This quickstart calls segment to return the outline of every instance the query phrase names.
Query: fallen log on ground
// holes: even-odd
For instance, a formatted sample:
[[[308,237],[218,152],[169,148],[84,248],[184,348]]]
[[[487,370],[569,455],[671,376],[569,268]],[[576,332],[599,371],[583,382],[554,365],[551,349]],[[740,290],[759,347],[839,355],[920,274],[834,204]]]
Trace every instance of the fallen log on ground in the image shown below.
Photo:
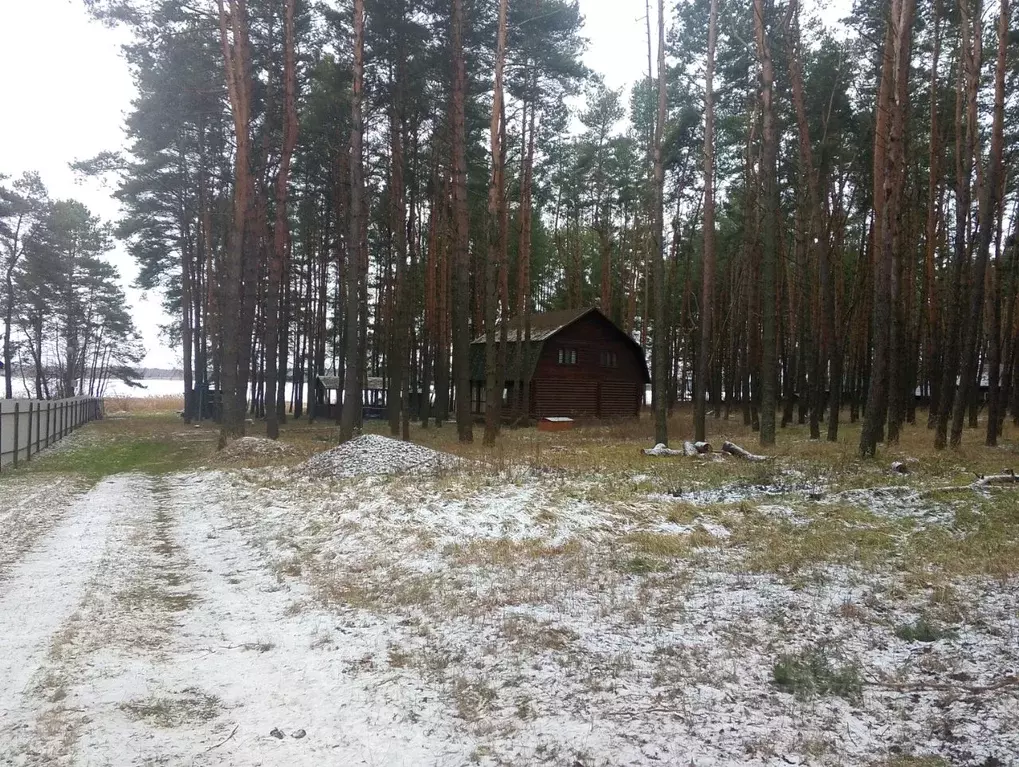
[[[923,491],[924,496],[932,493],[953,492],[963,490],[982,490],[994,487],[1005,489],[1010,487],[1019,489],[1019,477],[1014,470],[1010,469],[1001,474],[985,475],[977,475],[976,479],[969,484],[937,487]]]
[[[698,441],[693,443],[693,445],[696,450],[698,454],[709,454],[713,452],[713,448],[711,444],[707,442],[703,441]]]
[[[770,456],[759,455],[751,453],[743,448],[729,441],[724,441],[721,447],[722,452],[748,461],[759,462],[770,460]]]
[[[652,448],[641,450],[644,455],[656,457],[665,457],[682,456],[686,454],[684,450],[676,450],[668,448],[662,443],[658,443]]]
[[[1007,473],[983,476],[978,478],[972,485],[976,487],[984,487],[994,485],[1009,485],[1019,483],[1019,479],[1014,470],[1008,470]]]

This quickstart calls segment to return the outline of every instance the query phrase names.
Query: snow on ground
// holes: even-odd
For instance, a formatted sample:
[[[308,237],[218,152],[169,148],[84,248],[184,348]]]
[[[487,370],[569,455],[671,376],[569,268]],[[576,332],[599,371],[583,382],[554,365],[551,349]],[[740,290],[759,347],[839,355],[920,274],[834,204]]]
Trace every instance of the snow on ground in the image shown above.
[[[85,496],[74,501],[61,525],[39,539],[35,547],[10,569],[7,577],[0,584],[0,750],[16,742],[15,735],[25,727],[38,703],[32,693],[33,676],[43,666],[51,648],[51,640],[72,616],[90,578],[96,572],[98,560],[115,514],[115,506],[123,503],[126,479],[116,478],[100,484]]]
[[[53,513],[50,530],[10,551],[15,561],[0,582],[0,764],[25,765],[563,765],[883,764],[900,754],[941,757],[945,764],[1008,764],[1019,751],[1019,618],[1015,578],[958,577],[945,580],[852,561],[801,567],[784,575],[749,566],[747,525],[777,525],[793,545],[835,507],[806,504],[795,492],[744,511],[695,505],[693,514],[679,515],[673,498],[651,501],[563,473],[502,472],[458,464],[443,472],[366,474],[394,467],[393,447],[370,439],[356,450],[321,458],[326,477],[284,469],[115,476]],[[894,521],[896,537],[920,534],[943,519]],[[846,516],[845,524],[882,524],[865,500],[850,498],[860,516]],[[437,459],[401,444],[401,470]],[[775,684],[780,670],[798,684]]]
[[[255,457],[277,457],[295,454],[294,448],[286,442],[259,437],[247,436],[230,442],[217,454],[217,458],[229,460],[238,459],[245,459]]]
[[[39,537],[46,533],[64,517],[71,507],[76,497],[86,489],[84,483],[77,479],[57,476],[42,484],[36,476],[16,474],[5,479],[0,494],[0,582],[7,576],[11,568]]]
[[[457,463],[459,459],[454,456],[437,452],[426,447],[373,434],[366,434],[313,456],[304,464],[303,469],[310,474],[323,477],[344,478],[448,467]]]

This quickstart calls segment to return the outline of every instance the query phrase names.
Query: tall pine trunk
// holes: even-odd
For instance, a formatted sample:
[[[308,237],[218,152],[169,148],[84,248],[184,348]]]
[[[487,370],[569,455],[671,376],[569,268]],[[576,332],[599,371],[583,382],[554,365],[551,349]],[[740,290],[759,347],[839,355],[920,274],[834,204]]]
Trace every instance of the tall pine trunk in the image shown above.
[[[492,112],[490,123],[491,176],[488,195],[488,221],[489,243],[486,267],[485,308],[485,330],[486,350],[485,361],[486,395],[485,424],[483,444],[493,445],[499,432],[502,412],[503,382],[500,373],[499,357],[505,358],[505,337],[500,346],[496,345],[497,308],[500,302],[501,277],[505,268],[506,246],[503,221],[505,190],[503,165],[505,156],[504,147],[503,73],[506,53],[507,0],[500,0],[494,80]],[[505,315],[501,325],[505,329]],[[507,309],[503,305],[503,315]]]
[[[243,356],[242,347],[249,345],[248,332],[241,320],[245,263],[250,255],[246,252],[251,204],[250,193],[253,187],[250,166],[250,121],[251,79],[246,0],[225,0],[229,5],[229,10],[224,5],[224,0],[218,0],[220,32],[228,94],[232,112],[235,139],[232,223],[228,245],[223,255],[219,277],[218,309],[219,313],[222,408],[220,416],[220,448],[232,439],[243,436],[245,420],[245,378],[241,370]]]
[[[695,440],[706,441],[706,414],[707,388],[712,338],[712,311],[714,298],[715,262],[714,135],[714,105],[713,82],[717,33],[718,0],[711,0],[709,15],[705,83],[704,190],[704,208],[703,213],[704,245],[700,313],[700,340],[696,352],[694,426]]]
[[[467,195],[466,140],[465,124],[466,70],[464,47],[464,0],[452,0],[451,26],[453,62],[452,108],[451,115],[452,149],[453,243],[453,300],[452,309],[453,365],[455,388],[455,402],[458,439],[462,442],[473,442],[473,430],[471,408],[471,384],[469,363],[471,295],[470,283],[471,271],[469,244],[469,216]]]
[[[666,114],[666,93],[664,0],[658,0],[658,100],[654,139],[654,204],[652,242],[654,296],[653,305],[654,329],[652,343],[652,394],[656,443],[668,444],[666,360],[666,324],[664,255],[663,242],[664,218],[664,170],[662,144]]]
[[[346,346],[343,396],[340,424],[340,441],[352,439],[361,417],[365,362],[361,339],[361,327],[367,314],[367,308],[362,301],[362,274],[366,258],[364,195],[363,136],[363,115],[362,110],[364,75],[364,41],[365,33],[364,0],[354,0],[353,32],[353,72],[352,117],[350,144],[350,229],[347,270],[346,301]]]
[[[762,124],[762,154],[760,174],[762,207],[761,214],[761,235],[762,245],[760,287],[761,307],[760,426],[759,443],[765,447],[775,443],[775,424],[778,393],[777,370],[777,295],[776,274],[778,258],[778,211],[777,160],[778,140],[775,121],[774,90],[774,69],[765,21],[765,5],[763,0],[754,0],[753,7],[757,55],[760,68]]]
[[[286,0],[284,12],[284,96],[283,141],[280,163],[276,179],[276,204],[272,254],[270,258],[265,316],[265,380],[268,388],[265,395],[266,405],[266,434],[271,439],[278,439],[280,415],[278,389],[279,385],[278,364],[280,359],[280,298],[284,268],[289,239],[288,197],[290,164],[297,141],[298,124],[296,107],[295,0]]]

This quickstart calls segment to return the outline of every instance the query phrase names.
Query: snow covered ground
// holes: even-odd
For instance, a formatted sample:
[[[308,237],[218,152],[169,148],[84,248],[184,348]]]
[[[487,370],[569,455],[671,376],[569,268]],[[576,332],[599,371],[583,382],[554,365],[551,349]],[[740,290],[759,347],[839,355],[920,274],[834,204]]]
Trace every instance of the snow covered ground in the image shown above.
[[[909,513],[875,514],[870,496],[825,503],[773,494],[738,507],[684,503],[560,473],[459,467],[368,477],[339,464],[331,477],[297,469],[205,471],[168,475],[120,474],[87,489],[75,480],[31,473],[6,480],[0,543],[0,765],[553,765],[1014,764],[1019,754],[1019,606],[1014,576],[966,575],[947,577],[870,562],[861,550],[816,555],[821,531],[836,530],[850,550],[865,536],[887,536],[891,548],[955,520],[955,514],[915,519]],[[783,536],[795,552],[772,562],[768,543]]]

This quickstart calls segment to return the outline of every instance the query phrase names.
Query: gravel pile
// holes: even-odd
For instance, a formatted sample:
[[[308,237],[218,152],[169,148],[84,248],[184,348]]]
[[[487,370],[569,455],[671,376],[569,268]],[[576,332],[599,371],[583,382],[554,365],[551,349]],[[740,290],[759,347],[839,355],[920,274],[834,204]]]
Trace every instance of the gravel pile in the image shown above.
[[[272,457],[293,455],[295,451],[291,445],[275,440],[265,438],[248,436],[238,439],[230,443],[219,452],[219,457],[226,459],[244,459],[258,457]]]
[[[376,474],[384,474],[418,470],[434,469],[452,465],[460,461],[457,457],[408,442],[401,441],[374,434],[366,434],[311,457],[303,466],[308,473],[324,477],[347,478]]]

